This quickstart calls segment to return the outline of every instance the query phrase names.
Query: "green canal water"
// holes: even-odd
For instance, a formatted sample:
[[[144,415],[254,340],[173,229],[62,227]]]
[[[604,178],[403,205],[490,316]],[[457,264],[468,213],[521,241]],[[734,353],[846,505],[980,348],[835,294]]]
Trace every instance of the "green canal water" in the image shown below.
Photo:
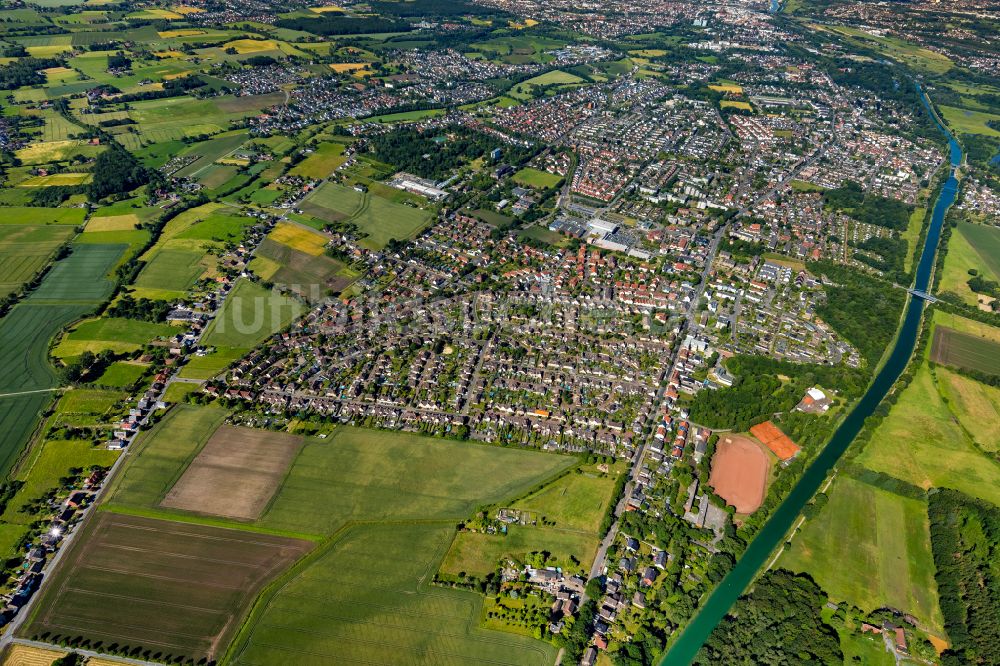
[[[662,660],[660,666],[684,666],[691,663],[706,640],[734,603],[745,591],[791,528],[805,505],[817,491],[831,470],[860,431],[866,418],[870,416],[906,367],[916,343],[925,300],[911,296],[908,301],[904,319],[894,346],[887,360],[862,398],[837,429],[830,440],[747,548],[735,566],[708,597],[696,615]],[[962,152],[959,145],[931,111],[940,130],[947,136],[950,148],[951,172],[936,202],[915,277],[914,290],[927,291],[945,214],[956,198],[958,182],[954,171],[962,162]],[[926,95],[920,91],[924,105],[930,110]]]

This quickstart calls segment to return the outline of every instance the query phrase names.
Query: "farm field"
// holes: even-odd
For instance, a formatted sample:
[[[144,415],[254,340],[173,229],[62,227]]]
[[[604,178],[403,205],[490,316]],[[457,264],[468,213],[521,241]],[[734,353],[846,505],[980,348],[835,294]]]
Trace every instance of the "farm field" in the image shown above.
[[[0,225],[0,298],[15,291],[35,276],[49,261],[58,247],[74,235],[74,227],[58,225]]]
[[[147,263],[134,282],[135,286],[142,288],[152,288],[178,292],[182,295],[191,287],[206,270],[202,262],[205,253],[199,251],[179,248],[163,248],[154,254],[151,260]]]
[[[178,405],[168,413],[156,427],[144,433],[133,447],[134,456],[109,489],[107,498],[108,504],[146,507],[154,507],[160,503],[185,469],[224,420],[226,411],[218,408]]]
[[[245,608],[268,581],[311,549],[311,542],[220,528],[176,523],[105,512],[96,514],[68,552],[70,566],[61,567],[45,589],[35,615],[22,630],[23,636],[45,638],[83,636],[104,642],[144,648],[168,661],[175,656],[215,659],[235,629]]]
[[[47,225],[51,224],[68,225],[82,225],[85,217],[85,211],[79,208],[55,208],[10,206],[3,209],[4,214],[0,220],[0,228],[6,225]]]
[[[251,268],[264,279],[274,283],[287,285],[308,299],[322,298],[328,290],[340,292],[354,280],[356,274],[343,263],[324,254],[313,256],[267,238],[258,246]]]
[[[57,262],[34,292],[0,319],[0,366],[5,370],[0,380],[0,470],[7,470],[13,462],[37,423],[40,412],[52,397],[47,393],[22,393],[52,389],[57,386],[58,380],[49,362],[47,353],[49,342],[63,326],[93,311],[110,292],[112,284],[104,277],[122,252],[123,246],[83,245],[76,247],[71,255]]]
[[[499,501],[535,484],[576,462],[571,458],[424,437],[412,434],[341,427],[327,440],[312,439],[298,456],[281,489],[259,523],[265,527],[302,532],[332,532],[347,520],[393,520],[464,517],[475,505]],[[364,478],[364,485],[357,485],[357,478]]]
[[[304,312],[304,306],[296,300],[270,291],[253,282],[241,278],[227,297],[220,312],[207,328],[203,343],[207,346],[221,346],[244,349],[250,349],[286,326]]]
[[[501,558],[510,557],[523,561],[526,556],[535,552],[546,551],[551,554],[553,565],[572,571],[579,569],[589,570],[596,554],[599,540],[598,535],[574,531],[567,531],[542,527],[510,525],[506,535],[463,531],[457,533],[440,568],[442,574],[457,576],[463,572],[468,575],[482,577],[495,571]],[[574,563],[574,557],[579,564]]]
[[[499,501],[537,483],[576,462],[573,458],[471,444],[402,433],[340,427],[327,439],[308,438],[262,517],[254,524],[259,528],[298,534],[331,534],[350,520],[460,519],[479,503]],[[108,496],[112,505],[155,509],[225,417],[222,410],[181,404],[144,437],[136,453]],[[275,435],[279,443],[284,435]]]
[[[1000,282],[1000,229],[989,226],[960,222],[949,239],[944,267],[938,289],[939,294],[949,292],[958,295],[965,302],[974,306],[977,302],[977,294],[967,284],[971,276],[969,271],[974,270],[986,280]]]
[[[914,614],[933,634],[943,634],[943,620],[938,604],[926,506],[923,500],[907,498],[875,487],[845,475],[840,475],[827,492],[829,500],[818,516],[806,522],[779,559],[779,565],[797,572],[807,572],[837,602],[846,601],[868,612],[886,606]]]
[[[547,189],[555,186],[562,180],[561,176],[532,168],[526,167],[517,172],[513,177],[516,182],[522,185],[538,189]]]
[[[624,472],[624,466],[616,464],[609,469],[609,473],[603,474],[593,465],[584,466],[579,473],[570,473],[553,482],[526,498],[515,502],[511,507],[534,512],[550,521],[549,526],[564,530],[575,530],[596,534],[613,498],[613,492],[618,476]]]
[[[318,256],[323,254],[326,245],[329,241],[328,237],[316,231],[294,223],[283,221],[277,224],[268,236],[270,240],[284,245],[294,250],[313,256]]]
[[[241,520],[257,519],[280,486],[287,471],[302,445],[302,437],[260,430],[222,426],[212,436],[160,503],[162,507],[203,513]]]
[[[989,374],[1000,374],[1000,343],[965,333],[959,332],[944,326],[938,325],[934,329],[930,355],[930,359],[937,363],[983,372]]]
[[[938,390],[947,401],[948,408],[972,437],[978,447],[986,451],[993,452],[1000,452],[1000,388],[990,386],[943,368],[937,368],[936,375]]]
[[[336,168],[345,163],[347,158],[343,156],[345,145],[338,143],[328,142],[321,145],[301,162],[291,169],[291,173],[311,179],[321,179],[329,177]]]
[[[318,218],[331,222],[344,221],[355,224],[361,233],[368,234],[360,243],[371,249],[382,249],[391,240],[409,238],[423,228],[431,219],[430,211],[394,202],[372,193],[360,193],[352,189],[338,184],[326,183],[305,200],[301,206],[304,211]]]
[[[269,590],[258,603],[226,661],[242,665],[292,663],[307,666],[337,663],[391,663],[453,665],[514,663],[525,666],[553,664],[556,648],[540,641],[477,628],[483,602],[477,593],[431,587],[429,583],[453,534],[451,525],[392,525],[354,526],[320,555],[297,567],[277,590]]]
[[[939,309],[935,309],[933,313],[932,326],[936,327],[941,326],[988,341],[1000,344],[1000,328]]]
[[[914,370],[914,379],[903,392],[887,418],[882,422],[855,462],[874,470],[883,472],[923,488],[949,487],[996,504],[1000,502],[1000,464],[976,449],[956,422],[939,394],[930,370],[925,364]]]

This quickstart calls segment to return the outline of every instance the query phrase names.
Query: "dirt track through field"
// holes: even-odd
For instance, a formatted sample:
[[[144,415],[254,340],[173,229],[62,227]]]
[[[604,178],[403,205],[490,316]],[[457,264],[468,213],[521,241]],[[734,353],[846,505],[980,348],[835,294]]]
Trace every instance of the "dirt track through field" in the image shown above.
[[[225,426],[219,428],[163,500],[160,506],[243,520],[253,520],[259,517],[273,496],[302,445],[302,438],[282,433]]]
[[[735,507],[738,513],[749,514],[759,508],[764,498],[769,464],[768,457],[761,446],[749,438],[740,436],[724,436],[719,442],[712,460],[710,479],[709,483],[718,495]]]

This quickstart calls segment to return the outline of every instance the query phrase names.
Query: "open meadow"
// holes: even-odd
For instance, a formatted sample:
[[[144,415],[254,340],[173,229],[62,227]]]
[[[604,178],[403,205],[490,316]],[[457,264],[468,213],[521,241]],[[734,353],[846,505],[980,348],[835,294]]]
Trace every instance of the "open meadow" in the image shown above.
[[[570,571],[582,568],[588,571],[596,555],[599,539],[596,533],[588,534],[584,532],[562,530],[543,527],[511,525],[506,534],[489,534],[481,532],[462,531],[457,533],[441,565],[440,573],[450,576],[468,575],[482,578],[495,571],[499,563],[505,558],[511,558],[523,562],[530,554],[544,551],[550,554],[549,564]]]
[[[942,635],[943,621],[938,603],[926,505],[924,500],[903,497],[842,474],[827,491],[830,500],[817,516],[806,522],[779,560],[778,565],[794,571],[807,573],[837,602],[847,602],[868,611],[887,606],[913,614],[933,633]]]
[[[350,188],[333,183],[326,183],[305,199],[301,207],[307,213],[328,222],[342,221],[355,224],[366,237],[361,240],[361,244],[375,250],[383,249],[391,239],[401,240],[411,237],[426,226],[431,221],[431,211],[395,202],[373,193],[360,193]]]
[[[222,346],[235,348],[250,349],[286,326],[303,313],[306,307],[292,298],[271,291],[256,283],[241,278],[226,299],[221,311],[207,328],[203,343],[209,346]]]
[[[970,271],[974,271],[986,281],[1000,282],[1000,228],[985,225],[960,222],[952,233],[948,243],[944,266],[938,287],[938,293],[954,293],[967,303],[973,305],[977,304],[977,294],[967,285],[971,277]]]
[[[914,370],[914,379],[905,390],[858,457],[856,462],[876,471],[880,471],[923,488],[947,487],[1000,505],[1000,463],[978,450],[956,421],[937,389],[932,372],[925,364]]]
[[[554,661],[556,648],[540,641],[478,628],[482,599],[477,593],[433,587],[429,584],[454,531],[450,525],[385,524],[352,527],[316,557],[311,557],[263,595],[230,653],[227,663],[246,665],[292,663],[303,665],[394,663],[418,665],[451,666],[518,664],[524,666],[546,666]]]
[[[939,391],[945,399],[950,410],[981,449],[991,452],[1000,452],[1000,388],[987,385],[943,368],[937,368],[936,373],[936,383]]]
[[[581,467],[580,471],[565,475],[525,498],[512,504],[512,508],[530,511],[546,519],[546,525],[564,530],[581,531],[596,535],[613,499],[613,492],[618,476],[624,472],[624,466],[617,464],[610,467],[609,473],[602,473],[593,465]]]

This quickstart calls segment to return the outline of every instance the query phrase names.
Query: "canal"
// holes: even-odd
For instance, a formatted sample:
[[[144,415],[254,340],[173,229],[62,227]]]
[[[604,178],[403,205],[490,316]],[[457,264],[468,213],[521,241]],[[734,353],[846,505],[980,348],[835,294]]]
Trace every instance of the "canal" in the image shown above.
[[[920,298],[910,296],[908,300],[904,318],[894,346],[887,360],[864,395],[838,428],[827,445],[807,468],[803,475],[750,544],[735,566],[712,592],[661,662],[661,666],[683,666],[691,663],[713,630],[747,588],[789,531],[807,502],[811,499],[834,466],[860,431],[867,417],[871,415],[906,367],[916,343],[925,302]],[[951,172],[936,201],[915,277],[914,289],[927,292],[945,215],[957,195],[956,168],[961,164],[963,155],[960,146],[933,113],[926,95],[918,86],[923,104],[949,141]]]

